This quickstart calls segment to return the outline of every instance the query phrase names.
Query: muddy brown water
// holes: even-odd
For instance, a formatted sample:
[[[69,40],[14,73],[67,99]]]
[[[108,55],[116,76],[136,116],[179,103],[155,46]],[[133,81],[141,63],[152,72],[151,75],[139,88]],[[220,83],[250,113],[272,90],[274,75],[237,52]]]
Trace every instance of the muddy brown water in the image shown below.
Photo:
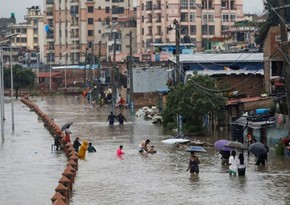
[[[92,142],[96,149],[97,153],[87,153],[86,160],[79,160],[79,168],[73,189],[73,195],[70,202],[71,205],[118,204],[191,204],[290,204],[289,190],[290,174],[290,167],[289,158],[276,157],[273,147],[270,151],[268,164],[264,167],[256,167],[254,156],[247,157],[248,165],[245,177],[230,177],[227,173],[227,167],[220,166],[220,156],[214,148],[206,148],[207,153],[197,153],[201,161],[199,175],[192,177],[186,171],[189,155],[183,148],[162,144],[162,140],[171,136],[162,127],[154,125],[149,121],[136,117],[128,110],[113,110],[117,114],[122,111],[128,121],[122,126],[116,124],[112,127],[108,126],[107,117],[111,110],[111,106],[97,107],[91,107],[85,99],[78,97],[55,96],[35,100],[42,110],[54,118],[57,124],[62,125],[69,121],[74,122],[70,129],[72,133],[72,140],[79,136],[80,141],[85,140]],[[62,153],[51,153],[50,148],[53,139],[44,128],[41,122],[37,121],[36,115],[18,101],[15,106],[16,132],[12,135],[10,131],[9,118],[5,124],[5,133],[8,133],[0,148],[1,161],[0,184],[0,204],[11,202],[15,204],[28,204],[32,201],[36,204],[49,204],[55,188],[66,163],[66,159]],[[151,143],[158,150],[157,154],[140,155],[137,151],[137,147],[140,141],[147,138],[151,139]],[[115,152],[119,145],[123,145],[125,154],[122,159],[115,156]],[[215,137],[208,137],[204,139],[212,143],[223,135],[218,133]],[[10,112],[8,104],[5,112]]]

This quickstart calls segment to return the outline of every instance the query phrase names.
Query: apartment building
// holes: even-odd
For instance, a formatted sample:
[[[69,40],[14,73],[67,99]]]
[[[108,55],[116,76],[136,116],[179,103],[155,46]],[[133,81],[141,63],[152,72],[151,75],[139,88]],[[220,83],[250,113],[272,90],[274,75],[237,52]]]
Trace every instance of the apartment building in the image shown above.
[[[133,10],[133,0],[44,0],[44,17],[45,33],[44,37],[45,41],[44,48],[45,55],[44,58],[46,63],[61,64],[76,64],[86,61],[88,53],[97,56],[109,57],[107,53],[112,53],[112,49],[116,49],[116,53],[123,52],[128,48],[123,43],[122,38],[125,38],[126,34],[121,32],[129,32],[131,30],[125,29],[125,31],[121,28],[134,28],[132,21],[135,21],[135,31],[136,33],[136,23]],[[111,45],[115,42],[116,47]],[[127,18],[127,22],[123,20]]]
[[[18,51],[17,53],[15,52],[13,53],[15,54],[14,61],[22,64],[29,65],[36,64],[38,60],[42,59],[41,55],[41,50],[43,47],[43,40],[42,36],[43,26],[42,22],[43,16],[41,10],[39,6],[31,6],[26,9],[27,11],[24,17],[25,22],[18,23],[14,23],[9,25],[10,30],[10,34],[14,36],[11,40],[11,45],[14,51]]]
[[[43,17],[39,6],[32,6],[28,8],[27,9],[27,14],[24,16],[25,22],[18,23],[16,24],[11,24],[10,27],[11,34],[17,34],[15,33],[19,34],[13,38],[12,42],[12,46],[14,47],[18,47],[21,49],[33,51],[37,51],[39,48],[39,28],[38,24],[39,22]]]
[[[151,43],[175,43],[177,38],[176,37],[177,31],[180,35],[179,41],[185,43],[196,43],[196,50],[202,50],[210,47],[210,40],[214,37],[221,37],[225,31],[226,33],[234,23],[243,19],[243,0],[146,0],[148,1],[138,0],[137,7],[137,45],[139,52],[149,52]]]

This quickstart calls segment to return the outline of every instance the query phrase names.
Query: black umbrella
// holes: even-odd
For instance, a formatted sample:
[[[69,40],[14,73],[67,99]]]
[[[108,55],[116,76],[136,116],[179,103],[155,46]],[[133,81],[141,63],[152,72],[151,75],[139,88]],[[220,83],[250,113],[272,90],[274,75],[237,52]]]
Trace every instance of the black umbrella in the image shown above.
[[[235,141],[231,141],[227,144],[223,146],[228,147],[234,149],[242,150],[246,150],[249,148],[247,147],[243,144],[239,142]]]
[[[249,151],[253,154],[258,155],[262,155],[267,153],[268,151],[268,150],[265,146],[265,145],[259,142],[258,142],[251,144],[249,147]]]
[[[62,131],[69,128],[73,123],[74,122],[69,122],[65,124],[64,124],[61,129],[61,131]]]

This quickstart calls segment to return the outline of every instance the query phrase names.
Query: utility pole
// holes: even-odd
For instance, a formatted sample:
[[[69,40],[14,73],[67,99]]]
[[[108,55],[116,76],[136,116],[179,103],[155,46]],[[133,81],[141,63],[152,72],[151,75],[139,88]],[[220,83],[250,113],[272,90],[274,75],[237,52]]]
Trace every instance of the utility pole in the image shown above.
[[[115,80],[116,82],[115,76],[116,72],[115,74],[116,70],[116,34],[118,33],[114,32],[113,33],[114,42],[113,53],[113,64],[112,79],[112,103],[113,109],[114,109],[116,97],[116,84]]]
[[[98,53],[99,51],[98,56],[99,54],[98,58],[98,62],[97,77],[97,83],[99,91],[101,92],[100,86],[100,82],[98,81],[100,81],[100,77],[101,71],[100,72],[101,66],[101,49],[102,45],[101,42],[102,44],[101,39],[98,44],[99,48],[97,49],[99,49]]]
[[[133,71],[132,60],[133,56],[131,55],[133,55],[132,40],[132,32],[130,29],[129,39],[130,37],[130,55],[128,59],[127,58],[128,62],[129,70],[129,74],[130,80],[129,78],[130,86],[130,104],[131,112],[134,112],[134,108],[133,95]]]
[[[176,71],[177,77],[176,84],[178,84],[180,80],[180,66],[179,62],[180,58],[179,60],[180,48],[179,50],[180,44],[180,30],[178,21],[175,18],[174,22],[176,33],[176,41],[175,39],[176,43]]]
[[[283,65],[284,69],[283,68],[285,75],[285,81],[287,100],[287,104],[288,118],[288,125],[289,123],[290,121],[290,68],[288,54],[288,36],[286,26],[284,22],[281,19],[285,19],[284,5],[284,0],[279,0],[279,5],[281,9],[279,9],[279,14],[281,17],[280,22],[281,41],[283,55],[284,57]],[[290,129],[289,125],[288,126],[288,137],[290,137]]]
[[[94,47],[93,44],[91,49],[90,64],[89,75],[90,85],[91,89],[93,86],[93,80],[92,69],[93,65],[94,51]]]
[[[84,73],[84,86],[86,86],[86,71],[87,57],[87,49],[86,47],[85,54],[85,60]]]

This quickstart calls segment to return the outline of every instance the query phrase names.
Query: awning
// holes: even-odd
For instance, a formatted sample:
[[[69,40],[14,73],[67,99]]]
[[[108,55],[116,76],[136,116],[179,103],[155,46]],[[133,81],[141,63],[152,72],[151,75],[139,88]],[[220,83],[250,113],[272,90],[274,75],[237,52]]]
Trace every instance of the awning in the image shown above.
[[[53,66],[52,68],[53,70],[62,69],[97,69],[99,68],[99,64],[94,64],[92,65],[89,64],[85,65],[75,65],[59,66]]]
[[[163,93],[168,93],[170,89],[169,90],[168,86],[163,86],[165,87],[161,87],[155,90],[158,92]]]

